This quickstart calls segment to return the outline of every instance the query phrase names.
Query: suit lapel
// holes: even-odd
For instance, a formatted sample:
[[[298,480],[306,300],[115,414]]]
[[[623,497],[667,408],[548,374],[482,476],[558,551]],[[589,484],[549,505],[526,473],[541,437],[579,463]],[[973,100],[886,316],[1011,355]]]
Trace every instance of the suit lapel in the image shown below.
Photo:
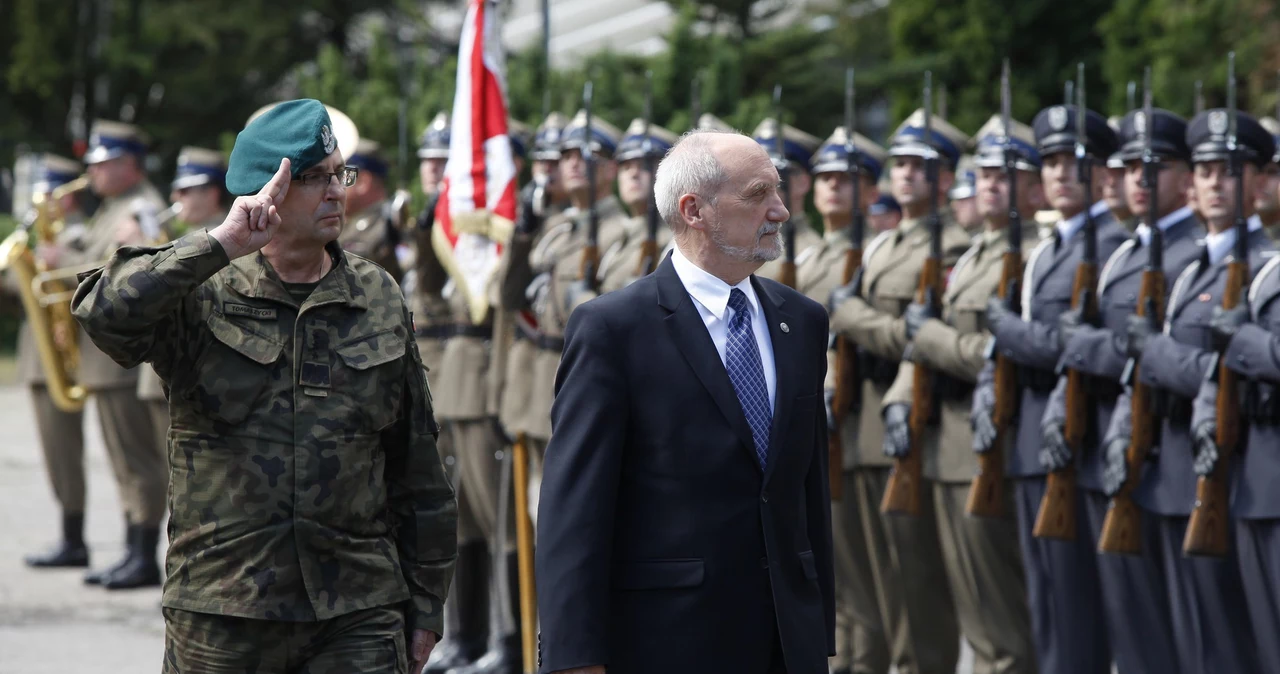
[[[726,421],[738,437],[739,443],[747,453],[753,465],[759,465],[750,428],[731,381],[699,312],[679,278],[668,255],[656,272],[659,305],[669,313],[663,321],[671,338],[723,414]]]
[[[776,387],[773,418],[771,426],[769,447],[765,469],[766,483],[782,451],[781,434],[785,431],[796,389],[795,380],[801,367],[797,338],[799,325],[785,308],[785,299],[753,276],[752,282],[760,302],[769,331],[774,358],[776,377]],[[784,324],[788,326],[786,332],[781,328]]]

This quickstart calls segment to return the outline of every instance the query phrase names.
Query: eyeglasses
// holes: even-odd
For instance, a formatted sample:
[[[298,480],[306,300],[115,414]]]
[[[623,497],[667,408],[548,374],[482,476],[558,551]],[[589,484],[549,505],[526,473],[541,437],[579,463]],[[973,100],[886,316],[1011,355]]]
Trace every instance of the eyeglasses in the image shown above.
[[[331,179],[336,177],[342,187],[352,187],[355,183],[359,172],[358,167],[346,166],[338,171],[326,173],[308,173],[293,178],[294,181],[301,182],[304,187],[327,187]]]

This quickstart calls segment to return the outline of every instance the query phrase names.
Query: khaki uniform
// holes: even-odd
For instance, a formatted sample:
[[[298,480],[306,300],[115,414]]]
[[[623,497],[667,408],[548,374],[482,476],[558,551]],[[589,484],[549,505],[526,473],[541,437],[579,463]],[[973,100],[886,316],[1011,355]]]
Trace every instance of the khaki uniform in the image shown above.
[[[905,615],[897,592],[877,592],[875,571],[864,530],[863,520],[877,511],[864,512],[863,501],[856,497],[855,460],[851,443],[844,447],[842,464],[843,496],[832,508],[832,519],[837,587],[837,654],[831,663],[834,669],[846,668],[853,672],[887,673],[892,662],[904,671],[910,670],[910,654],[907,648]],[[808,297],[825,305],[832,291],[841,284],[847,253],[852,245],[845,229],[820,235],[806,225],[797,234],[797,289]],[[832,391],[836,386],[835,349],[828,351],[827,390]],[[845,433],[856,434],[855,421],[851,417],[845,424]]]
[[[161,380],[151,365],[143,365],[138,367],[138,381],[137,392],[138,398],[146,403],[151,417],[157,444],[163,451],[167,451],[169,422],[169,413],[168,400]],[[226,211],[216,214],[199,223],[189,224],[186,231],[211,230],[223,223],[226,217]]]
[[[623,288],[638,278],[637,274],[641,260],[642,248],[647,239],[647,217],[643,215],[629,217],[624,224],[626,235],[625,239],[617,242],[602,255],[600,274],[600,284],[602,292],[606,293]],[[665,223],[660,223],[656,235],[657,258],[654,262],[656,266],[663,259],[665,252],[672,244],[672,233]]]
[[[80,367],[77,376],[94,400],[99,412],[104,438],[126,516],[132,524],[150,527],[158,526],[164,514],[167,484],[167,471],[164,446],[158,444],[151,409],[137,397],[140,368],[125,369],[100,350],[85,334],[79,337]],[[88,224],[83,239],[60,259],[60,264],[70,266],[103,261],[120,246],[122,229],[134,216],[134,200],[142,198],[158,211],[166,206],[159,192],[148,182],[144,181],[123,194],[105,199]]]
[[[343,249],[371,260],[389,272],[399,282],[403,275],[397,258],[395,248],[400,237],[393,226],[390,216],[390,202],[385,200],[369,206],[349,219],[337,240]]]
[[[260,621],[321,622],[380,607],[396,607],[408,628],[444,631],[441,614],[456,555],[456,503],[436,449],[431,397],[410,331],[409,316],[401,291],[389,274],[371,262],[329,246],[333,267],[299,304],[260,253],[229,262],[225,250],[202,230],[164,246],[126,248],[81,285],[74,310],[76,318],[103,349],[124,363],[152,362],[171,392],[172,506],[164,608]]]
[[[84,512],[86,496],[86,482],[83,458],[83,412],[67,413],[55,406],[46,385],[46,375],[40,359],[34,333],[25,319],[18,330],[16,354],[17,379],[29,388],[49,480],[56,499],[64,513],[79,514]],[[75,246],[84,229],[83,218],[77,213],[68,217],[58,243],[63,246]],[[19,291],[16,281],[9,277],[6,281],[6,290],[16,295]]]
[[[935,397],[938,407],[938,421],[924,434],[923,475],[932,482],[935,509],[946,570],[956,604],[961,631],[976,653],[975,671],[998,673],[1028,673],[1037,671],[1011,485],[1005,490],[1005,516],[1000,518],[972,517],[964,514],[970,485],[979,465],[973,451],[970,418],[974,384],[986,362],[985,353],[991,337],[985,328],[986,303],[997,291],[1008,237],[1003,230],[976,235],[974,244],[955,266],[942,299],[942,320],[926,321],[914,338],[913,360],[935,369]],[[904,362],[882,404],[912,403],[914,362]],[[1035,223],[1026,223],[1022,231],[1024,257],[1037,245]]]
[[[532,350],[513,343],[507,366],[506,383],[509,390],[502,405],[502,420],[508,434],[526,434],[533,459],[535,479],[539,476],[543,453],[551,434],[550,412],[554,396],[554,383],[563,345],[564,329],[573,308],[566,305],[566,289],[579,279],[582,251],[587,241],[587,213],[571,209],[547,221],[536,236],[515,233],[510,246],[506,248],[499,270],[503,305],[509,312],[529,308],[537,325],[537,335],[532,340]],[[598,244],[601,252],[626,239],[626,215],[616,197],[608,196],[596,202],[599,221]],[[518,392],[524,400],[512,398]]]
[[[901,314],[915,299],[920,272],[931,247],[927,217],[903,220],[897,230],[878,235],[865,249],[861,298],[850,299],[839,306],[831,317],[831,328],[853,340],[860,348],[861,404],[855,423],[846,423],[842,435],[845,451],[853,454],[855,469],[855,489],[878,589],[888,606],[902,605],[907,620],[906,644],[894,643],[894,653],[907,652],[919,673],[954,672],[958,656],[959,630],[939,546],[932,491],[922,492],[922,511],[920,517],[882,516],[879,511],[892,461],[882,452],[884,429],[881,411],[883,397],[894,377],[907,342]],[[942,248],[944,273],[969,246],[969,237],[944,214]]]

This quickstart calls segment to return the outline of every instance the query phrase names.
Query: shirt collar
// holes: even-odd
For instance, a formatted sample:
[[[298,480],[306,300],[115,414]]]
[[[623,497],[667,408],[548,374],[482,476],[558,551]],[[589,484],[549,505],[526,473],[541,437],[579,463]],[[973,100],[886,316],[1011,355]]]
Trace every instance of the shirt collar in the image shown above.
[[[1157,225],[1162,232],[1167,230],[1175,224],[1191,216],[1193,212],[1190,206],[1185,206],[1168,214],[1157,221]],[[1144,246],[1150,245],[1150,229],[1145,223],[1140,225],[1135,229],[1135,233],[1139,238]]]
[[[1220,233],[1208,233],[1205,238],[1206,253],[1210,263],[1215,265],[1231,255],[1237,239],[1237,231],[1234,226]],[[1249,233],[1262,229],[1261,219],[1255,214],[1248,219],[1247,224]]]
[[[700,268],[685,256],[677,244],[672,251],[672,264],[679,278],[690,296],[720,320],[725,320],[728,300],[732,289],[736,288],[743,291],[754,315],[759,312],[759,302],[749,276],[734,287]]]
[[[1083,227],[1085,220],[1085,213],[1081,212],[1068,219],[1062,220],[1056,224],[1056,228],[1060,236],[1063,241],[1068,241]],[[1108,208],[1105,200],[1100,200],[1090,206],[1089,213],[1095,220],[1103,215],[1107,212]]]

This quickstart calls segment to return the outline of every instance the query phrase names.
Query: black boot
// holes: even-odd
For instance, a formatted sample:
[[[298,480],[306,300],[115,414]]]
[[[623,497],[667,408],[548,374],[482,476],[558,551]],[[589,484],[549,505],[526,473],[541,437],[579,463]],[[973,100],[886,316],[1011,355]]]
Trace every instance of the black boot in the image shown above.
[[[129,589],[160,586],[161,576],[156,560],[159,537],[159,528],[134,525],[128,559],[124,565],[111,573],[103,579],[102,586],[109,590]]]
[[[25,556],[24,561],[27,566],[35,568],[52,568],[89,567],[89,554],[83,540],[83,513],[64,514],[62,519],[63,537],[61,541],[43,553]]]
[[[514,630],[511,634],[495,635],[490,641],[490,647],[486,653],[475,662],[468,666],[452,670],[447,674],[522,674],[523,663],[518,560],[516,553],[507,553],[506,558],[506,577],[508,585],[507,597],[508,606],[504,608],[495,606],[496,611],[509,610],[514,618]],[[502,625],[493,624],[490,631],[502,629]],[[495,591],[491,595],[495,600],[500,593]],[[499,624],[501,620],[493,620]]]
[[[88,585],[101,585],[107,577],[124,566],[129,560],[132,553],[134,530],[135,529],[126,516],[125,524],[126,538],[126,548],[125,555],[115,563],[105,569],[94,570],[87,573],[84,577],[84,583]]]
[[[456,634],[446,633],[439,646],[435,648],[423,674],[443,674],[452,669],[468,665],[484,654],[487,637],[488,610],[487,606],[489,569],[490,565],[487,552],[487,546],[483,541],[460,545],[453,581],[453,592],[457,594],[458,629]]]

